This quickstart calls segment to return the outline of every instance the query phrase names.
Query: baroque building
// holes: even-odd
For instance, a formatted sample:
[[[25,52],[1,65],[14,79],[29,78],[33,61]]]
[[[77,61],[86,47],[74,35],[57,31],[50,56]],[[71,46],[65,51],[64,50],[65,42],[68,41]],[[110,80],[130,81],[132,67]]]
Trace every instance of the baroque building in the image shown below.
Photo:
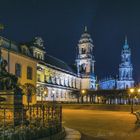
[[[131,61],[131,50],[128,44],[127,37],[125,37],[125,42],[123,46],[123,48],[121,52],[121,64],[119,66],[119,77],[115,78],[109,78],[102,80],[99,81],[99,88],[102,89],[125,89],[134,87],[133,72],[133,67]]]
[[[49,55],[46,51],[47,47],[44,44],[44,42],[41,37],[35,37],[32,41],[25,43],[16,43],[3,37],[0,37],[0,45],[2,49],[2,57],[7,61],[8,65],[7,69],[9,73],[16,75],[20,84],[23,85],[29,83],[35,86],[37,92],[30,97],[30,104],[34,104],[38,101],[48,101],[71,102],[76,102],[79,97],[79,94],[81,94],[81,90],[89,91],[97,90],[97,83],[95,73],[95,60],[93,54],[93,47],[94,49],[93,41],[90,35],[87,30],[86,26],[81,36],[77,46],[77,51],[75,63],[75,68],[70,66],[63,61],[53,56]],[[99,89],[103,90],[106,89],[123,89],[130,88],[134,86],[134,82],[132,74],[133,70],[131,59],[131,51],[127,42],[127,38],[125,38],[125,43],[122,50],[121,54],[122,60],[121,64],[119,66],[119,78],[107,78],[99,81]],[[27,105],[27,95],[23,95],[23,103]]]
[[[93,42],[88,32],[86,27],[83,34],[82,34],[78,44],[78,52],[76,62],[77,70],[72,68],[63,61],[48,54],[43,52],[43,48],[39,47],[38,47],[38,51],[41,52],[44,59],[40,59],[40,57],[36,57],[39,55],[35,55],[35,57],[39,60],[37,66],[37,86],[38,90],[37,101],[41,101],[42,100],[47,101],[51,101],[70,102],[76,102],[77,100],[76,96],[77,98],[76,91],[77,93],[82,89],[94,89],[95,91],[95,85],[94,66],[94,58],[92,52],[93,54]],[[47,93],[46,95],[44,94]]]
[[[125,43],[122,50],[121,54],[121,58],[122,62],[119,66],[119,79],[117,81],[117,89],[124,89],[134,87],[134,81],[132,76],[133,68],[131,61],[131,51],[128,44],[127,40],[127,36],[125,39]]]
[[[36,59],[37,60],[36,69],[36,77],[37,75],[36,82],[36,90],[37,88],[36,99],[38,101],[65,101],[63,102],[67,101],[71,102],[76,101],[76,98],[73,92],[78,91],[80,87],[80,80],[77,76],[73,69],[64,62],[61,60],[59,60],[59,59],[47,54],[45,50],[44,42],[41,37],[35,37],[33,40],[33,41],[27,43],[23,43],[24,49],[25,47],[30,48],[30,49],[32,53],[32,57]]]
[[[87,31],[87,27],[86,26],[83,34],[82,34],[78,44],[78,49],[77,47],[78,52],[76,60],[77,72],[79,78],[80,76],[81,80],[81,89],[94,89],[95,91],[96,87],[96,80],[94,70],[94,64],[95,62],[93,54],[93,40],[92,40],[90,35]]]
[[[116,87],[116,79],[112,77],[108,77],[99,81],[99,89],[102,90],[102,89],[105,90],[109,90],[117,88]]]
[[[5,59],[7,63],[7,69],[8,73],[13,74],[18,78],[18,83],[22,86],[27,83],[31,84],[36,87],[36,76],[37,70],[36,72],[37,65],[37,61],[36,59],[32,57],[32,52],[30,48],[24,45],[19,44],[13,41],[7,39],[3,37],[0,37],[0,46],[2,51],[2,55],[3,59]],[[30,104],[35,104],[36,102],[36,96],[34,92],[30,97]],[[28,98],[26,94],[24,94],[23,97],[23,104],[27,105],[28,103]]]
[[[16,43],[12,41],[5,38],[1,37],[1,45],[4,59],[6,59],[8,63],[8,67],[7,68],[9,72],[17,76],[20,84],[23,85],[29,83],[35,86],[37,90],[36,94],[31,95],[30,99],[30,103],[36,103],[36,101],[59,101],[63,102],[67,101],[69,102],[73,102],[77,101],[77,94],[82,89],[95,89],[96,85],[95,84],[94,65],[93,48],[93,42],[88,32],[86,27],[83,34],[82,34],[78,44],[78,52],[76,62],[77,69],[69,66],[65,62],[46,53],[46,47],[44,46],[44,42],[41,37],[35,37],[32,41],[25,43]],[[24,104],[27,104],[27,99],[26,94],[23,98],[24,100]]]

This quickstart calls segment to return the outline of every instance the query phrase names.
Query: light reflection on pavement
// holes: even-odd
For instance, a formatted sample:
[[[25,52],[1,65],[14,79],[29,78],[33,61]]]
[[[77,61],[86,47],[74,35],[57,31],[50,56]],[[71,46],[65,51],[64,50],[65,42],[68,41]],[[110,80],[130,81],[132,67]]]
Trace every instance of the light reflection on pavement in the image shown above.
[[[80,132],[84,134],[84,140],[102,140],[140,140],[140,127],[135,125],[136,117],[128,112],[114,111],[107,111],[89,110],[85,110],[67,109],[63,109],[63,121],[64,121],[63,125],[67,126],[67,127],[76,129],[80,131]]]

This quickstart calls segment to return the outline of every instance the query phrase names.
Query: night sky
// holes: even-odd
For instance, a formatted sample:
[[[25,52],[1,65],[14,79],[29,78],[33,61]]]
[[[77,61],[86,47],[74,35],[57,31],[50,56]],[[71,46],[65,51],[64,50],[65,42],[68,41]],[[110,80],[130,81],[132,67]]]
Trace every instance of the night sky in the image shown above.
[[[98,78],[102,78],[108,75],[118,75],[118,67],[121,60],[121,51],[124,41],[125,35],[127,35],[129,44],[131,48],[132,52],[132,60],[134,68],[134,77],[136,81],[140,81],[140,0],[0,0],[0,22],[5,25],[5,30],[0,34],[6,37],[17,42],[26,42],[31,40],[35,36],[41,36],[45,42],[46,49],[47,53],[59,58],[70,64],[74,63],[76,55],[76,47],[82,33],[85,25],[88,26],[88,30],[92,37],[95,46],[94,51],[95,58],[96,62],[95,68],[95,72]]]

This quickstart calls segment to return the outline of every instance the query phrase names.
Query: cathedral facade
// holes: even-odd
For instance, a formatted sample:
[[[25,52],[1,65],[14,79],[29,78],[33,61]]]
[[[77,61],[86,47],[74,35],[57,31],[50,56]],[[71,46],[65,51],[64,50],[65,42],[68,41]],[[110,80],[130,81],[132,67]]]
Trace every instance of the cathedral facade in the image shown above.
[[[127,39],[126,37],[125,39],[125,43],[122,50],[121,55],[121,64],[119,66],[119,79],[117,81],[117,89],[125,89],[129,88],[134,87],[134,81],[132,75],[133,71],[133,67],[131,61],[131,51],[128,44]]]
[[[133,72],[133,66],[131,62],[131,50],[128,44],[127,37],[125,37],[125,42],[122,49],[121,54],[121,64],[119,66],[119,76],[115,78],[107,78],[103,80],[99,81],[99,88],[102,89],[125,89],[134,87]]]
[[[77,58],[76,58],[77,74],[79,78],[80,76],[81,80],[81,89],[91,89],[95,90],[96,88],[96,81],[94,69],[94,64],[95,62],[93,54],[93,40],[92,40],[90,35],[87,31],[87,27],[86,26],[83,34],[82,34],[78,44],[77,50],[78,50]]]

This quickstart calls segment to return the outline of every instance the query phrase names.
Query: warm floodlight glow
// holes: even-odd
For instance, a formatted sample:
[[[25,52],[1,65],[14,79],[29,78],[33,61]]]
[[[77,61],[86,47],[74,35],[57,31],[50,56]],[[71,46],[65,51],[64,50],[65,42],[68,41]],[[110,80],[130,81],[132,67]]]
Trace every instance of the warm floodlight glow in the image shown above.
[[[131,88],[130,91],[130,93],[133,93],[134,92],[134,88]]]
[[[84,90],[81,91],[83,95],[85,92],[85,90]]]
[[[139,94],[140,92],[140,88],[136,91],[138,91]]]

